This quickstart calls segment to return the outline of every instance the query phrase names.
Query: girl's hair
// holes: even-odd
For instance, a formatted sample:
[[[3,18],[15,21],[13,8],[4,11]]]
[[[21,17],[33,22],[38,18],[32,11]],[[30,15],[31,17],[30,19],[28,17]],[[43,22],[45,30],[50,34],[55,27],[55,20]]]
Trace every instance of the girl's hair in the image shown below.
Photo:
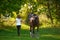
[[[17,18],[21,18],[21,16],[19,15],[17,15]]]

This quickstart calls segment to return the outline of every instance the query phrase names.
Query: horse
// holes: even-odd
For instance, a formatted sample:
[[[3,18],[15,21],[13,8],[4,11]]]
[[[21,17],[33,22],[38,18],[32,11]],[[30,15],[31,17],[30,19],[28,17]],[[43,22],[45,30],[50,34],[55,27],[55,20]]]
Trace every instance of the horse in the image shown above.
[[[37,33],[39,30],[39,19],[38,15],[34,14],[33,13],[31,17],[30,15],[29,21],[30,29],[30,35],[33,36],[34,36],[35,32],[35,27],[37,27]]]

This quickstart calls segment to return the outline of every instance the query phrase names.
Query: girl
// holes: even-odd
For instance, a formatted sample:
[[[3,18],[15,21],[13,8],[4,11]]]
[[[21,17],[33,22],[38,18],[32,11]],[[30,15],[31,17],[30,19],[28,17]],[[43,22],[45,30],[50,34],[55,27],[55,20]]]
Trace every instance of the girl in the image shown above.
[[[16,22],[17,30],[18,36],[20,36],[21,24],[21,19],[20,15],[17,15]]]
[[[20,36],[21,24],[21,20],[22,22],[20,15],[17,15],[17,17],[14,23],[16,22],[17,32],[18,36]]]

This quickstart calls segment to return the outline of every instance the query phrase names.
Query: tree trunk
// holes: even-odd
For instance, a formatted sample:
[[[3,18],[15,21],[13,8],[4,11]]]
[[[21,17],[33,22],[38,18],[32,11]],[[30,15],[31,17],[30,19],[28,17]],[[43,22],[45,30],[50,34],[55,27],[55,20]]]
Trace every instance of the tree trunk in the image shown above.
[[[48,0],[47,4],[48,6],[48,13],[51,20],[52,25],[53,24],[53,20],[52,15],[50,11],[50,0]]]

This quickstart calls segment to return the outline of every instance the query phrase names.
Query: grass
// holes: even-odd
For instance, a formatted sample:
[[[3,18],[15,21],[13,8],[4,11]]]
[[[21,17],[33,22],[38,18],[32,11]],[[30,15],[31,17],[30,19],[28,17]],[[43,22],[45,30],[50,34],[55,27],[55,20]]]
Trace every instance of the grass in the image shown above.
[[[11,28],[7,27],[9,28],[5,28],[1,29],[0,27],[0,40],[60,40],[60,28],[41,28],[39,29],[38,38],[36,37],[31,38],[29,34],[29,30],[25,29],[21,29],[21,36],[18,37],[17,35],[16,28]]]

